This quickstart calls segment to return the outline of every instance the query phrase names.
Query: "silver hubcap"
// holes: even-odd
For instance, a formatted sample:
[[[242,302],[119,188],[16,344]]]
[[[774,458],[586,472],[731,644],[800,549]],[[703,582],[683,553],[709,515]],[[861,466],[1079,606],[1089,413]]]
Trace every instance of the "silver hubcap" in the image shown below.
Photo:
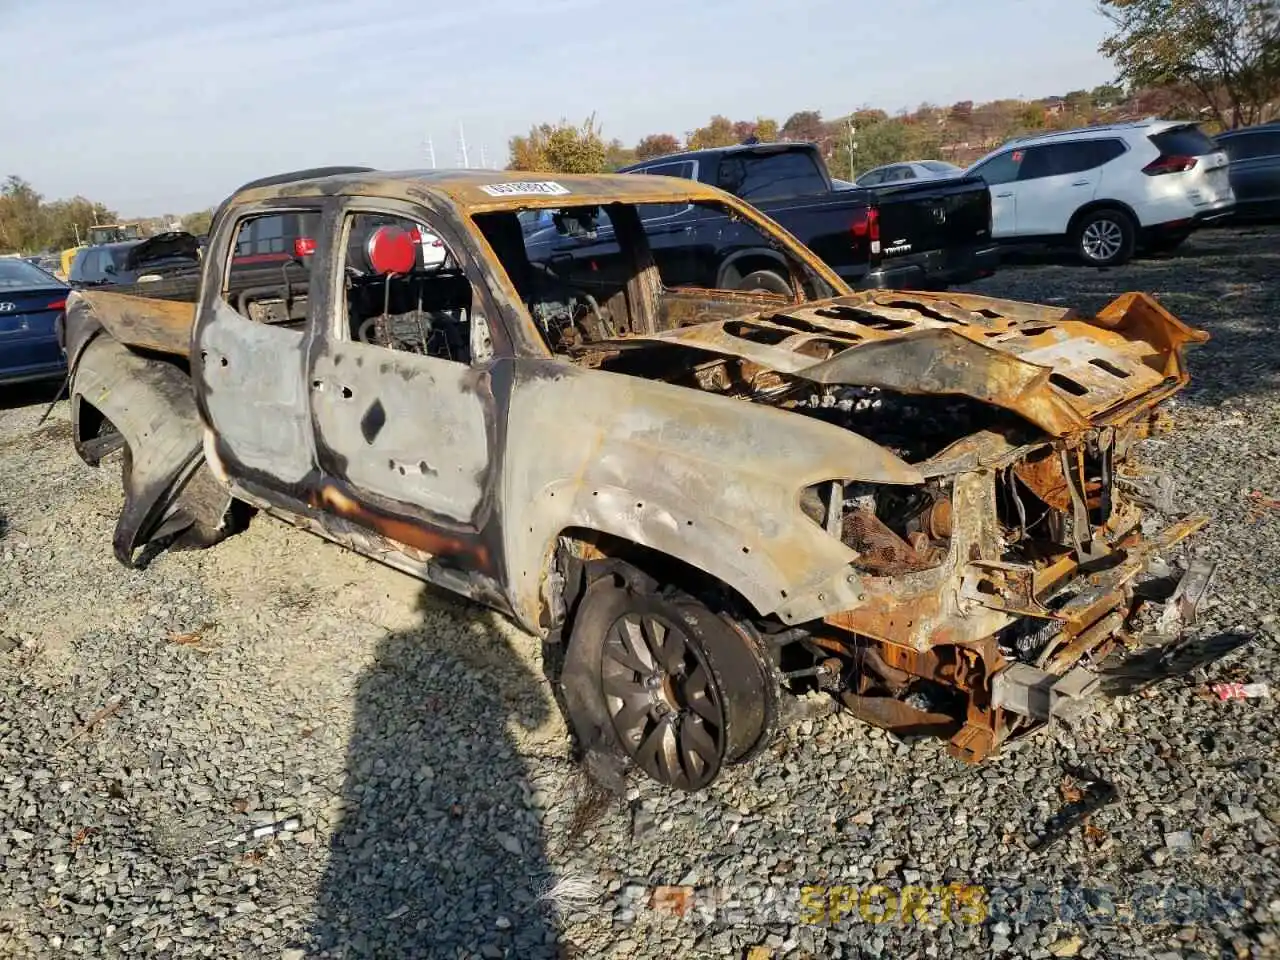
[[[1121,226],[1113,220],[1100,219],[1092,222],[1084,230],[1082,236],[1082,246],[1085,253],[1091,260],[1100,261],[1108,260],[1117,255],[1123,247],[1123,232]]]

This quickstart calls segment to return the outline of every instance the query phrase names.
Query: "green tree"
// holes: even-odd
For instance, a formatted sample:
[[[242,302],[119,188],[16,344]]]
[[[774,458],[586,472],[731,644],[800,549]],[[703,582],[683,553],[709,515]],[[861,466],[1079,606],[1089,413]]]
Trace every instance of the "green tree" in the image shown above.
[[[19,176],[11,174],[0,188],[0,250],[7,252],[30,252],[40,249],[46,232],[42,197],[29,183]]]
[[[103,205],[77,195],[69,200],[55,201],[44,206],[44,245],[56,249],[64,249],[82,241],[86,237],[88,228],[94,224],[115,222],[118,218],[116,212]]]
[[[1114,61],[1122,79],[1134,88],[1158,87],[1181,83],[1190,84],[1222,125],[1237,126],[1260,121],[1280,88],[1280,0],[1100,0],[1100,10],[1110,21],[1114,30],[1102,43],[1099,50]]]
[[[859,124],[855,121],[854,148],[852,170],[855,176],[882,165],[909,160],[937,158],[941,151],[941,144],[934,121],[924,124],[915,122],[910,118],[894,118],[876,119],[873,114],[869,123]],[[832,163],[833,175],[847,177],[851,171],[848,136],[836,142]]]
[[[625,147],[621,140],[615,138],[606,145],[604,167],[606,171],[613,172],[636,161],[637,157],[636,149]]]
[[[213,214],[212,208],[187,214],[181,218],[182,229],[197,236],[207,235],[211,227]]]
[[[1096,87],[1090,92],[1090,98],[1093,104],[1099,107],[1110,107],[1119,104],[1124,98],[1124,89],[1117,84],[1104,84]]]

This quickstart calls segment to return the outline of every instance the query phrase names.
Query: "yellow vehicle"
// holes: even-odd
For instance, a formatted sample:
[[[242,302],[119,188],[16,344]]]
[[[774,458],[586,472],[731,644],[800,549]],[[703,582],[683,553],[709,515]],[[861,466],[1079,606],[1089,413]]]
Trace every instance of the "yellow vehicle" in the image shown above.
[[[85,242],[63,250],[60,256],[61,264],[61,279],[65,281],[70,275],[71,267],[78,252],[88,246],[142,238],[141,225],[137,223],[118,223],[114,224],[96,224],[88,228]]]
[[[141,238],[141,225],[137,223],[119,223],[117,224],[97,224],[90,227],[87,233],[87,245],[97,245]]]
[[[65,281],[70,275],[70,271],[74,260],[79,251],[85,248],[86,244],[80,244],[61,251],[60,258],[60,274],[59,279]]]

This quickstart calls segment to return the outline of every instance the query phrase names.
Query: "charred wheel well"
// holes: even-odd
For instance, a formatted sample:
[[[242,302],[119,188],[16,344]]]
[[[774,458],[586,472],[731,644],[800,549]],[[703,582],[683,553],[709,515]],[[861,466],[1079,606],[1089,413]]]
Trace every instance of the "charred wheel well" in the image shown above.
[[[544,612],[553,630],[564,627],[571,620],[575,606],[587,584],[598,577],[613,572],[630,579],[637,588],[659,590],[674,588],[702,602],[710,609],[744,619],[755,616],[754,607],[742,594],[709,573],[673,556],[624,538],[583,527],[571,527],[562,530],[556,539],[557,546],[551,571],[563,580],[558,585],[559,595]]]
[[[106,455],[122,448],[127,448],[127,444],[116,426],[105,413],[80,394],[73,394],[71,400],[71,415],[74,445],[83,460],[88,464],[96,467]]]

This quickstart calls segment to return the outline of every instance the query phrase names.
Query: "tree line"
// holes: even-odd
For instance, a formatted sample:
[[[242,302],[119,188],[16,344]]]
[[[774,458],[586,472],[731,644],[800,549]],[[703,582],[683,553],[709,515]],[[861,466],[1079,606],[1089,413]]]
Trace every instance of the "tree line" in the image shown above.
[[[948,106],[927,104],[892,115],[868,106],[828,120],[817,110],[798,110],[781,122],[764,116],[735,120],[718,114],[693,131],[650,133],[629,146],[617,138],[605,139],[601,123],[592,115],[582,123],[540,123],[509,141],[509,170],[575,173],[605,172],[684,149],[726,146],[750,140],[816,142],[834,176],[851,179],[867,169],[901,160],[935,158],[966,165],[1009,138],[1038,131],[1153,116],[1204,121],[1209,131],[1257,123],[1280,115],[1280,0],[1095,0],[1112,29],[1098,48],[1116,65],[1117,83],[1033,101],[1006,99],[982,103],[959,101]],[[91,224],[116,220],[115,211],[81,196],[48,202],[23,178],[11,175],[0,187],[0,253],[61,249],[75,244]],[[211,212],[205,209],[182,217],[183,228],[199,235],[208,231]],[[168,228],[174,216],[148,220],[151,231]]]
[[[78,196],[65,200],[46,201],[28,182],[16,175],[10,175],[0,187],[0,253],[20,252],[33,254],[47,250],[60,250],[74,245],[85,236],[88,227],[98,223],[110,223],[116,219],[116,213],[103,204]]]
[[[119,222],[119,214],[104,204],[78,196],[48,202],[28,181],[17,175],[9,175],[0,186],[0,254],[12,253],[35,254],[47,251],[60,251],[84,242],[89,226]],[[142,236],[151,236],[170,229],[178,221],[182,229],[197,235],[208,233],[213,211],[209,209],[186,214],[180,218],[169,214],[157,217],[130,218],[129,222],[139,224]]]
[[[1039,131],[1154,116],[1205,121],[1210,131],[1258,123],[1280,115],[1280,0],[1098,0],[1098,11],[1109,20],[1111,30],[1098,49],[1115,64],[1118,83],[1035,101],[1008,99],[978,104],[966,100],[947,106],[928,104],[893,115],[866,107],[828,121],[816,110],[799,110],[780,124],[771,118],[735,121],[720,114],[681,138],[670,132],[646,135],[629,147],[617,139],[605,140],[594,115],[581,125],[543,123],[510,140],[508,169],[576,173],[603,172],[680,150],[733,145],[754,137],[762,141],[807,141],[817,143],[835,176],[852,178],[872,167],[909,159],[941,159],[965,165],[1011,137]]]

